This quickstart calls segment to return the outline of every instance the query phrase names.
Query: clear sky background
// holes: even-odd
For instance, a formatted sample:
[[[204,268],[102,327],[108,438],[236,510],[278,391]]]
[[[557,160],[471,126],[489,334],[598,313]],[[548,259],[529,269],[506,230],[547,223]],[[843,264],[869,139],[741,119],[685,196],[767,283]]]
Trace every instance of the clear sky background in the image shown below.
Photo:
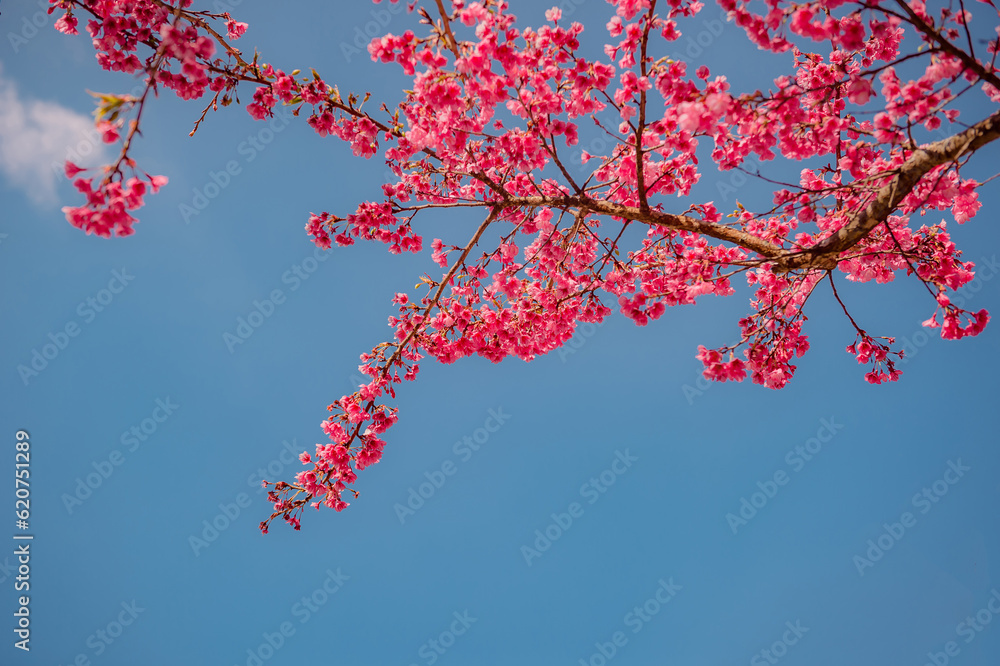
[[[277,522],[266,537],[256,527],[271,511],[257,479],[289,479],[300,467],[287,452],[314,448],[327,404],[351,390],[359,355],[389,336],[390,297],[435,268],[427,255],[394,257],[375,244],[332,250],[318,263],[303,228],[310,211],[346,212],[379,192],[385,167],[353,158],[347,145],[315,135],[303,122],[256,124],[242,107],[211,115],[194,139],[186,136],[202,107],[166,95],[152,105],[136,155],[147,172],[168,175],[171,183],[144,208],[134,237],[106,240],[87,236],[67,224],[59,207],[80,200],[65,180],[50,175],[88,126],[93,101],[84,91],[128,91],[131,80],[99,71],[87,39],[60,36],[33,3],[4,3],[0,20],[0,393],[0,496],[9,508],[0,556],[3,665],[404,665],[592,664],[637,665],[767,664],[762,649],[787,666],[921,664],[994,665],[1000,661],[1000,596],[997,514],[1000,486],[997,426],[998,322],[974,339],[952,342],[923,334],[934,303],[914,279],[883,286],[840,283],[856,320],[873,333],[907,338],[911,355],[900,383],[871,387],[845,349],[855,335],[826,288],[807,307],[810,350],[789,387],[777,392],[748,383],[709,386],[700,380],[697,345],[719,346],[736,338],[749,291],[669,312],[642,329],[619,315],[579,332],[572,350],[532,361],[423,363],[418,383],[403,386],[383,462],[360,474],[359,497],[346,512],[307,512],[301,533]],[[353,43],[374,19],[367,3],[244,3],[231,11],[252,26],[239,45],[286,69],[314,67],[343,90],[373,90],[375,99],[396,100],[406,81],[395,67],[371,63]],[[681,30],[706,46],[686,58],[729,76],[739,91],[766,84],[791,58],[762,55],[712,6]],[[14,649],[14,435],[22,427],[31,435],[31,653]],[[968,308],[999,311],[997,185],[982,190],[983,211],[973,223],[950,229],[980,274],[964,295]],[[694,194],[725,209],[767,201],[769,188],[709,174]],[[230,351],[222,338],[277,288],[285,299],[245,343]],[[612,9],[599,0],[583,0],[570,18],[585,21],[590,48],[600,49]],[[423,221],[423,236],[458,242],[478,218]],[[18,372],[53,336],[66,346],[27,382]],[[411,516],[397,510],[444,468],[453,471]],[[994,145],[979,153],[969,174],[988,177],[1000,154]],[[547,5],[514,2],[515,14],[537,26]],[[892,548],[859,571],[858,561],[880,537]],[[743,499],[767,503],[733,530]],[[412,28],[412,17],[396,13],[383,31]],[[214,195],[197,215],[182,215],[206,189]],[[218,190],[208,187],[230,161],[236,173]],[[937,487],[934,503],[914,496]]]

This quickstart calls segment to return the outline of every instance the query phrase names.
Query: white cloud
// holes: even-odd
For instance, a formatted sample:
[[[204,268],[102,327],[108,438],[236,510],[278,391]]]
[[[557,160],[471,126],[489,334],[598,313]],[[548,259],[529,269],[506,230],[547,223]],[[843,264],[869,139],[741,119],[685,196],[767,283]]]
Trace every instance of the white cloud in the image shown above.
[[[57,195],[57,184],[65,179],[63,165],[67,159],[73,159],[83,167],[100,166],[108,161],[104,146],[94,128],[93,118],[51,102],[21,97],[15,83],[5,77],[0,67],[0,170],[11,184],[25,191],[32,201],[40,205],[51,206],[61,205]]]

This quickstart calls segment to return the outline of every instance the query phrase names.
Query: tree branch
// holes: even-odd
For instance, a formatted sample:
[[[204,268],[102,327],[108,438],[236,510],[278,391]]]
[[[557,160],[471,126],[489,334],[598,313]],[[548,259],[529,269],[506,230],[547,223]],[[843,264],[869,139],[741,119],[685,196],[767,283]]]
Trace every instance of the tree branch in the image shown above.
[[[939,165],[958,159],[961,155],[975,151],[1000,137],[1000,111],[966,130],[950,137],[918,149],[899,167],[897,175],[879,191],[874,200],[838,231],[808,250],[787,255],[778,263],[777,268],[784,271],[808,267],[831,269],[837,265],[837,255],[858,243],[889,216],[927,173]]]

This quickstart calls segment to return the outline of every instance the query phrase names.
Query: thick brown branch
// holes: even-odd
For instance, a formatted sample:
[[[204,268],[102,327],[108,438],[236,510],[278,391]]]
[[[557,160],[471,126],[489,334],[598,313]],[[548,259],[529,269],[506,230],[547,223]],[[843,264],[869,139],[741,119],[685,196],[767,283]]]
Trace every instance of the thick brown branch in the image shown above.
[[[778,263],[779,268],[785,270],[807,267],[832,269],[837,263],[837,255],[858,243],[889,216],[927,173],[938,166],[957,159],[961,156],[975,151],[1000,137],[1000,111],[968,129],[953,136],[918,149],[901,165],[896,176],[879,191],[871,203],[834,234],[819,243],[808,251],[788,256]]]
[[[578,196],[548,197],[509,197],[504,189],[487,180],[489,186],[503,197],[503,204],[509,206],[536,206],[575,207],[624,219],[697,233],[735,244],[774,261],[776,270],[787,271],[802,268],[820,268],[830,270],[836,267],[839,254],[853,247],[887,219],[926,174],[936,167],[975,151],[1000,137],[1000,111],[960,133],[916,150],[898,169],[895,176],[875,196],[874,200],[838,231],[807,251],[789,251],[746,232],[684,215],[675,215],[654,210],[645,210],[608,201]]]
[[[613,202],[585,197],[567,195],[562,197],[535,196],[515,197],[505,196],[501,203],[505,206],[549,206],[559,208],[577,208],[615,217],[678,230],[693,232],[735,244],[772,259],[777,259],[784,255],[786,251],[780,247],[746,232],[684,215],[676,215],[657,211],[652,209],[644,211],[637,207],[627,206]]]

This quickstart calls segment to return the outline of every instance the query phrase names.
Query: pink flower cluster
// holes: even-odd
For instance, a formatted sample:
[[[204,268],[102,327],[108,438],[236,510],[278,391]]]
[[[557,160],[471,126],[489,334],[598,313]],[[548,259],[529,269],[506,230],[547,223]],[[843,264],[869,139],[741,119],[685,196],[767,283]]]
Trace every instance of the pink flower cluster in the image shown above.
[[[146,174],[146,181],[133,176],[125,181],[103,181],[95,187],[92,178],[75,177],[84,170],[68,161],[65,166],[66,177],[75,178],[73,184],[86,198],[85,205],[77,207],[64,207],[63,211],[71,224],[88,234],[92,233],[105,238],[113,236],[124,237],[134,233],[132,226],[137,220],[129,213],[141,207],[148,188],[154,194],[169,180],[164,176],[150,176]]]
[[[846,348],[847,353],[856,356],[859,364],[872,364],[872,368],[865,376],[865,380],[872,384],[879,384],[889,381],[897,381],[902,371],[895,368],[895,363],[890,356],[896,355],[898,359],[902,359],[904,354],[902,350],[893,352],[890,346],[895,343],[895,338],[880,338],[886,342],[880,342],[863,331],[859,331],[855,342]]]
[[[949,297],[943,291],[937,295],[938,309],[943,310],[943,325],[937,322],[937,309],[930,319],[924,322],[925,327],[934,328],[941,327],[941,338],[957,340],[967,336],[976,336],[984,330],[990,319],[989,313],[984,309],[974,313],[969,312],[955,306],[951,302]],[[963,326],[963,319],[966,322]]]

